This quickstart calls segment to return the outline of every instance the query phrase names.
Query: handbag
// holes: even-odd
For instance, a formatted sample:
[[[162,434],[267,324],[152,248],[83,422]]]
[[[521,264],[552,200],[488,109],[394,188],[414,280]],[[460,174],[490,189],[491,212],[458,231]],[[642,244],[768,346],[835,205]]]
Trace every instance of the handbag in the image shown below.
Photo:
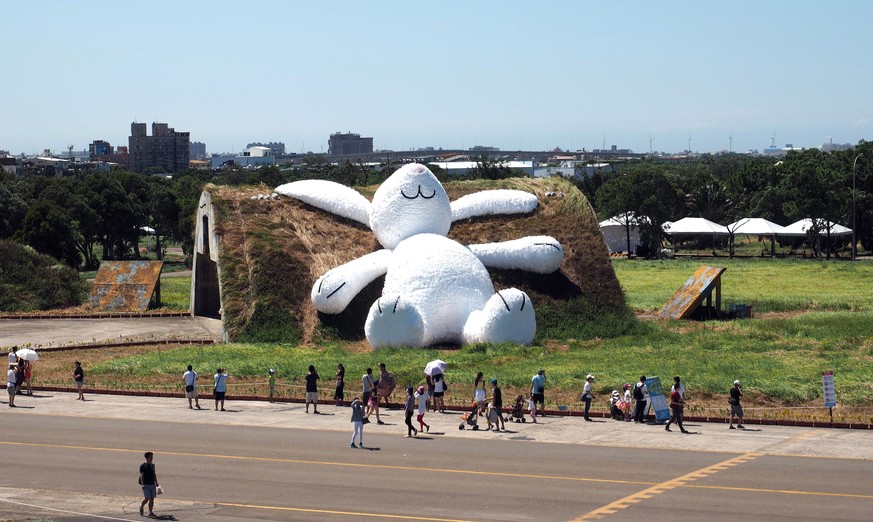
[[[194,385],[192,384],[190,385],[186,385],[185,388],[186,392],[192,392],[194,389]]]

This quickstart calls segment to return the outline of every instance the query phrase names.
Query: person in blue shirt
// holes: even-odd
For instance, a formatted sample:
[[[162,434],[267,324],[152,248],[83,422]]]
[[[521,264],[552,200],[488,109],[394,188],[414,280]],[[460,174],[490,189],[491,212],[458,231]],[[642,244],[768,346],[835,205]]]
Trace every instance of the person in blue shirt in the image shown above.
[[[224,405],[227,382],[229,375],[224,369],[218,368],[214,377],[214,388],[215,410],[218,411],[220,406],[220,411],[225,411]]]
[[[538,412],[539,416],[544,416],[544,390],[546,378],[544,369],[540,369],[537,374],[532,377],[531,384],[529,392],[531,397],[531,400],[535,407],[539,404]]]

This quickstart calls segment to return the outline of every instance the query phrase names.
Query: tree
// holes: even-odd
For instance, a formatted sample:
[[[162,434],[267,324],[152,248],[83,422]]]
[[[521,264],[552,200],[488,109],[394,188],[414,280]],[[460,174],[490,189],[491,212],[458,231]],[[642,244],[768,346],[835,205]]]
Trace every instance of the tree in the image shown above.
[[[782,167],[787,171],[782,183],[789,198],[784,205],[787,214],[795,219],[802,218],[810,218],[812,223],[808,233],[813,239],[817,257],[821,258],[821,236],[823,232],[826,237],[826,257],[830,260],[832,247],[831,240],[832,223],[845,217],[848,213],[846,209],[851,201],[851,184],[846,182],[847,171],[840,166],[839,155],[832,153],[824,153],[816,149],[809,149],[798,153],[790,152]]]
[[[77,268],[80,260],[75,244],[75,230],[72,224],[70,216],[57,204],[49,200],[41,200],[30,208],[25,216],[22,227],[16,234],[15,240],[31,246],[37,251],[50,256],[73,268]]]
[[[612,177],[597,190],[596,197],[601,215],[615,215],[631,213],[635,216],[635,222],[640,229],[642,243],[646,245],[650,252],[660,255],[663,234],[660,223],[673,219],[681,210],[681,199],[679,194],[667,178],[664,165],[649,162],[626,166],[619,174]]]

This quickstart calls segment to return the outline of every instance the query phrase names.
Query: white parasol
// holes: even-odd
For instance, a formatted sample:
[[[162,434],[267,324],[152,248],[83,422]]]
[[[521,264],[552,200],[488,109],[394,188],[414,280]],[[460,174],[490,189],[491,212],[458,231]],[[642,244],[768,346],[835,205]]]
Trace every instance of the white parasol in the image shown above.
[[[446,367],[446,363],[441,360],[435,360],[430,362],[425,366],[424,373],[429,376],[432,376],[436,373],[443,373]]]
[[[34,361],[38,361],[39,357],[36,351],[32,349],[27,348],[21,349],[16,352],[16,354],[19,358],[24,360],[33,362]]]

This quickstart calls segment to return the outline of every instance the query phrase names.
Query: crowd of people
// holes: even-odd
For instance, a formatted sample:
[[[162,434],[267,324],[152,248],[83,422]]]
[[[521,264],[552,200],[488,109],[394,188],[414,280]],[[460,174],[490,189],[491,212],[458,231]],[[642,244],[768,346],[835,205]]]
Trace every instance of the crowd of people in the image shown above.
[[[471,408],[476,417],[484,417],[487,422],[487,430],[505,431],[505,419],[524,420],[524,405],[532,423],[545,414],[545,392],[547,379],[545,369],[540,369],[532,376],[526,397],[520,394],[505,412],[502,391],[496,378],[487,379],[480,370],[472,381]],[[431,427],[423,420],[428,411],[446,413],[445,395],[448,390],[448,381],[440,368],[425,373],[424,384],[407,386],[402,403],[406,418],[407,436],[413,437]],[[383,398],[385,407],[398,384],[384,363],[380,363],[378,379],[368,367],[361,378],[361,395],[355,395],[348,404],[352,407],[352,422],[356,424],[355,435],[361,445],[363,425],[371,422],[372,417],[379,426],[385,424],[380,415],[380,404]],[[643,374],[635,384],[625,383],[621,390],[613,390],[607,401],[610,417],[619,421],[642,423],[652,406],[647,385],[647,377]],[[8,354],[7,389],[9,397],[8,407],[16,407],[15,395],[31,395],[32,362],[16,355],[16,346]],[[665,426],[665,431],[672,431],[671,426],[678,426],[682,433],[688,433],[684,426],[685,386],[677,375],[666,397],[671,415]],[[319,398],[318,382],[320,377],[314,365],[310,365],[305,376],[305,413],[319,414],[318,406]],[[729,429],[743,428],[742,385],[737,379],[729,391],[730,420]],[[213,397],[215,411],[225,411],[225,401],[230,374],[223,368],[217,368],[213,377]],[[189,364],[182,377],[189,409],[201,409],[198,386],[198,373]],[[595,398],[594,375],[588,374],[578,399],[583,405],[583,420],[590,422],[590,409]],[[341,363],[336,366],[333,398],[336,406],[346,405],[345,366]],[[75,360],[72,375],[78,395],[77,400],[85,400],[83,393],[85,373],[80,362]],[[272,368],[268,370],[269,401],[274,403],[276,391],[276,370]],[[418,427],[411,422],[414,415]]]

